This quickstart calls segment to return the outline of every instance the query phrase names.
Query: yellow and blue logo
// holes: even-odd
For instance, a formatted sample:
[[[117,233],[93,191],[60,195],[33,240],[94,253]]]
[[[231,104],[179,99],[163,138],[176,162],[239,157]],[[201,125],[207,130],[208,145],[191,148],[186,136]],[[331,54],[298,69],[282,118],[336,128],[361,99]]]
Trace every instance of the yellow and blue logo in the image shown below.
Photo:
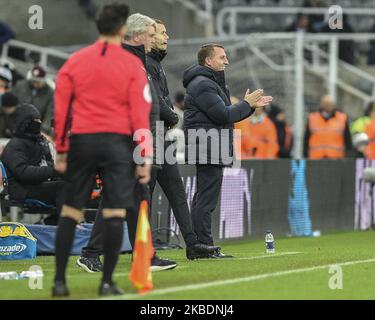
[[[26,227],[20,223],[6,222],[8,223],[0,223],[0,260],[32,259],[36,258],[36,240]]]

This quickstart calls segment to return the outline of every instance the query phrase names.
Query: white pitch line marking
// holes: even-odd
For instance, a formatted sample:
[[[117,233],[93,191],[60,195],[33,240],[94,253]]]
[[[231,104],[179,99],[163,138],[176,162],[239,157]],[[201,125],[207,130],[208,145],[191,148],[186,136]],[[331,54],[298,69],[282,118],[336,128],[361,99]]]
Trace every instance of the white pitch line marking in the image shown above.
[[[268,258],[276,257],[280,256],[291,255],[295,255],[303,253],[301,252],[280,252],[282,253],[268,254],[257,256],[244,257],[236,258],[232,258],[224,259],[224,261],[237,260],[252,260]],[[209,259],[212,261],[216,261],[218,260],[223,261],[223,259]]]
[[[219,262],[217,261],[223,262],[227,262],[241,260],[253,260],[269,258],[281,256],[290,255],[295,255],[303,253],[304,252],[281,252],[283,253],[267,254],[255,256],[243,257],[235,258],[237,257],[231,258],[219,258],[215,259],[211,258],[206,258],[194,260],[197,261],[201,261],[208,262],[206,261],[215,262]]]
[[[329,264],[305,268],[295,269],[263,274],[250,276],[246,277],[223,280],[204,283],[173,287],[151,291],[151,292],[142,296],[135,294],[128,294],[120,296],[109,298],[107,299],[138,299],[142,297],[148,297],[165,294],[178,292],[183,291],[203,289],[211,287],[227,285],[245,282],[249,282],[264,279],[292,274],[319,270],[326,269],[333,265],[344,266],[354,265],[358,264],[371,263],[375,262],[375,258],[371,259],[343,262],[333,263]]]

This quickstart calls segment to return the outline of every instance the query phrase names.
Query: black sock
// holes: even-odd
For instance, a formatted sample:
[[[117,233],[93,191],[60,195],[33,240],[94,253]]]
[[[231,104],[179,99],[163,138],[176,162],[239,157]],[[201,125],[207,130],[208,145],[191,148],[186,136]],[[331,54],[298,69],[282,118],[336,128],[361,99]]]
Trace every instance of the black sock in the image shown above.
[[[77,222],[71,218],[61,217],[59,223],[57,231],[55,244],[56,258],[55,257],[56,265],[56,270],[55,281],[60,281],[65,283],[65,274],[66,268],[74,238],[75,233],[75,229]]]
[[[123,237],[123,223],[124,219],[120,218],[111,218],[105,219],[104,224],[103,250],[104,254],[103,275],[102,282],[108,283],[112,283],[112,275],[116,265],[120,253]]]

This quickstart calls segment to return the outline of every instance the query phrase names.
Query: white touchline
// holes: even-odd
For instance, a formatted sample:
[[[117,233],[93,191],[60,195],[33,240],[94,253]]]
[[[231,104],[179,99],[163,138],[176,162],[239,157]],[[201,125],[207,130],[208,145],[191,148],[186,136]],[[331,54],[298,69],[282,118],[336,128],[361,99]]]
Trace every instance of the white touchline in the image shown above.
[[[165,294],[178,292],[180,291],[195,290],[218,286],[254,281],[268,278],[298,273],[314,271],[328,268],[333,265],[346,266],[358,264],[369,263],[375,262],[375,258],[373,259],[352,261],[344,262],[340,262],[317,266],[305,268],[295,269],[263,274],[250,276],[246,277],[223,280],[204,283],[199,284],[195,284],[183,286],[173,287],[151,291],[151,292],[142,296],[135,294],[128,294],[116,297],[108,298],[111,299],[135,299],[139,298]]]
[[[280,256],[291,255],[295,255],[303,253],[301,252],[283,252],[279,253],[271,254],[266,254],[258,256],[244,257],[237,258],[231,259],[226,260],[226,261],[235,260],[252,260],[268,258],[276,257]],[[221,259],[214,260],[216,259],[211,259],[211,261],[216,261]]]
[[[295,255],[303,253],[301,252],[281,252],[283,253],[267,254],[255,256],[245,257],[236,258],[220,259],[213,259],[209,258],[199,259],[200,261],[209,262],[227,262],[239,260],[253,260],[269,258],[282,256],[289,255]],[[236,253],[232,253],[235,255],[236,255]]]
[[[280,256],[301,254],[303,252],[285,252],[281,253],[271,254],[257,256],[247,257],[236,258],[224,260],[227,262],[235,260],[251,260],[269,258]],[[129,275],[130,272],[124,273],[119,272],[117,273],[118,272],[114,273],[114,276],[125,276]],[[223,261],[223,260],[217,259],[201,259],[205,261]],[[178,266],[176,270],[184,269],[185,268],[189,268],[189,266]],[[68,278],[74,276],[80,276],[83,274],[81,273],[77,274],[72,274],[67,276]],[[87,275],[91,275],[91,273],[86,273]]]

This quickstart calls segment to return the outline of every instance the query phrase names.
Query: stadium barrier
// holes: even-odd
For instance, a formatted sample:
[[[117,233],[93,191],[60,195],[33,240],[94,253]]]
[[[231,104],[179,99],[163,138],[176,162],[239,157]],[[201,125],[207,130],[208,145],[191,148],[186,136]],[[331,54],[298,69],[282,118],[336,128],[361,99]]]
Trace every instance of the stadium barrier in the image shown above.
[[[263,239],[265,232],[270,229],[276,237],[297,236],[311,236],[321,233],[374,229],[375,214],[375,194],[373,186],[362,179],[363,170],[368,167],[375,167],[375,161],[361,159],[327,160],[258,160],[242,161],[242,168],[225,168],[222,189],[216,210],[212,213],[212,231],[215,241]],[[167,247],[166,244],[173,244],[177,247],[184,244],[183,240],[166,197],[157,184],[153,197],[151,221],[154,242],[158,248]],[[31,233],[37,240],[37,254],[54,254],[54,245],[55,227],[32,225],[27,225]],[[196,188],[196,174],[194,165],[180,165],[179,169],[184,182],[188,203],[190,208]],[[87,245],[92,225],[85,225],[78,232],[72,254],[79,254],[83,246]],[[128,237],[125,235],[122,248],[123,252],[131,250]],[[128,232],[125,223],[125,234]]]
[[[375,167],[375,161],[368,161],[361,159],[345,159],[343,160],[261,160],[243,161],[242,168],[238,169],[225,168],[221,195],[216,209],[212,216],[212,231],[215,239],[221,241],[233,239],[263,239],[266,230],[271,230],[276,237],[295,236],[312,236],[317,229],[322,233],[358,230],[367,230],[373,226],[374,204],[375,196],[371,197],[369,191],[374,192],[370,185],[361,179],[364,167]],[[169,242],[183,242],[181,235],[165,196],[158,185],[153,198],[152,228],[155,236]],[[196,189],[195,166],[181,165],[179,169],[183,178],[189,206],[190,206]],[[170,233],[158,234],[157,230],[170,230]]]

